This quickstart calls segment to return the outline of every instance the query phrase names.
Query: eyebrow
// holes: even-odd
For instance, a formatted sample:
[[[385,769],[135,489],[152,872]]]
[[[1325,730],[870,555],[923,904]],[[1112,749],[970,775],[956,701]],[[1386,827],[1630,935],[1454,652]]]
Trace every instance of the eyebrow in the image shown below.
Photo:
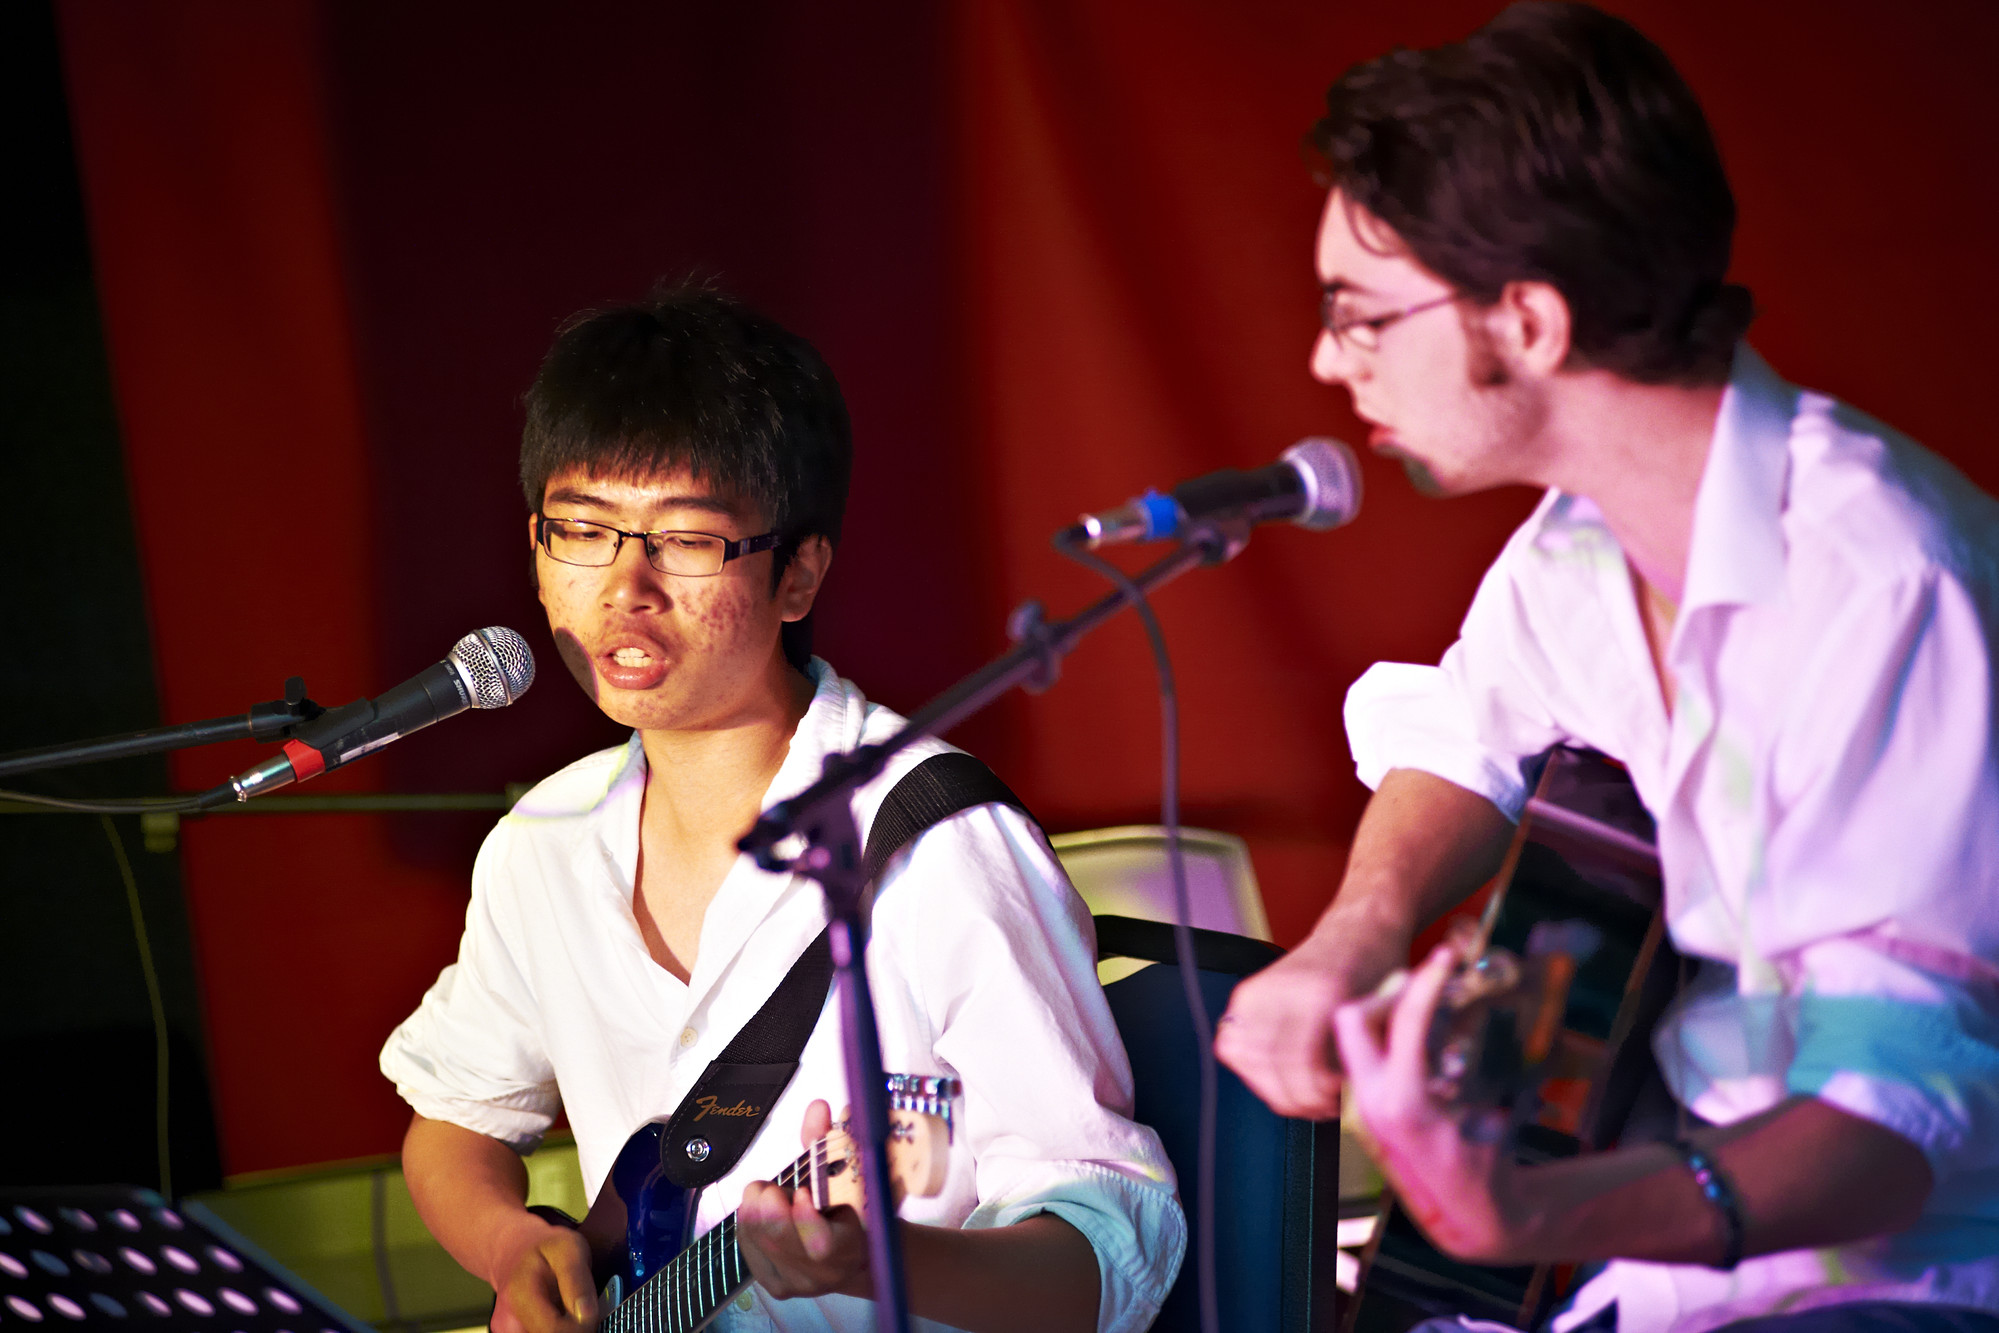
[[[670,497],[651,507],[657,510],[690,510],[716,514],[732,518],[741,516],[737,506],[720,497],[711,495],[682,495]],[[612,500],[574,487],[563,487],[546,494],[543,508],[555,504],[575,505],[609,511],[618,507]]]
[[[1320,285],[1323,296],[1330,297],[1348,293],[1360,295],[1379,295],[1374,290],[1345,278],[1337,278],[1330,281],[1322,281]]]

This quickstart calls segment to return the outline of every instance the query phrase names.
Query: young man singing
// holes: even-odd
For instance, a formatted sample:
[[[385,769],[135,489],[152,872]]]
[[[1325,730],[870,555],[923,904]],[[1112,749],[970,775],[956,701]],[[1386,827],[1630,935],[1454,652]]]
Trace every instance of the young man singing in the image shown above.
[[[590,1273],[620,1241],[615,1227],[572,1230],[525,1210],[524,1153],[565,1109],[593,1198],[634,1130],[670,1117],[704,1069],[759,1008],[826,921],[816,884],[763,871],[734,847],[762,808],[809,785],[827,756],[891,734],[901,722],[806,652],[802,631],[838,539],[851,455],[846,412],[832,375],[805,341],[711,290],[683,284],[639,305],[579,316],[557,338],[530,393],[521,462],[538,590],[565,665],[607,715],[635,730],[628,744],[581,759],[527,793],[481,848],[460,955],[385,1046],[381,1066],[415,1110],[403,1162],[418,1211],[450,1253],[497,1290],[496,1329],[587,1330],[603,1313]],[[987,803],[937,823],[887,864],[874,901],[868,964],[889,1072],[957,1077],[964,1087],[943,1193],[902,1205],[910,1305],[919,1328],[1142,1330],[1174,1278],[1185,1237],[1170,1170],[1154,1134],[1130,1121],[1130,1071],[1095,976],[1087,915],[1033,823],[1011,806]],[[864,1232],[851,1209],[820,1215],[807,1196],[767,1183],[846,1105],[837,1008],[828,997],[791,1081],[741,1162],[700,1196],[697,1232],[739,1208],[737,1238],[756,1284],[723,1310],[717,1328],[854,1331],[872,1327]],[[855,803],[863,833],[900,776],[948,746],[930,741],[907,750]]]
[[[1325,309],[1311,370],[1350,392],[1375,446],[1441,495],[1525,482],[1547,493],[1486,574],[1455,643],[1437,666],[1377,665],[1349,693],[1346,726],[1361,776],[1374,787],[1339,895],[1303,946],[1235,992],[1218,1052],[1280,1112],[1334,1116],[1342,1070],[1400,1199],[1441,1248],[1489,1263],[1611,1261],[1553,1326],[1694,1332],[1752,1319],[1757,1330],[1999,1329],[1999,791],[1991,652],[1999,636],[1999,506],[1932,454],[1842,404],[1782,382],[1740,338],[1752,313],[1747,291],[1727,283],[1734,201],[1700,108],[1660,51],[1625,22],[1583,5],[1521,4],[1460,44],[1383,56],[1341,76],[1314,135],[1333,175],[1316,251]],[[1694,1127],[1682,1139],[1529,1168],[1463,1127],[1427,1087],[1426,1030],[1452,958],[1439,950],[1388,1006],[1363,999],[1406,958],[1413,936],[1492,874],[1523,804],[1522,761],[1557,743],[1587,744],[1622,761],[1657,823],[1672,941],[1698,967],[1653,1041],[1663,1074]]]

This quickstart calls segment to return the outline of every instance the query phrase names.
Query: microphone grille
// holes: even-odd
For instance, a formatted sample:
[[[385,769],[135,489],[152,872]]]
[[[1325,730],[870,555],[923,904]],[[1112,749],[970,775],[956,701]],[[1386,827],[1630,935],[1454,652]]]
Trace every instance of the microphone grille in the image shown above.
[[[1297,468],[1306,483],[1306,508],[1293,522],[1310,530],[1326,530],[1348,523],[1357,516],[1361,500],[1361,479],[1356,459],[1350,447],[1341,441],[1325,437],[1307,437],[1285,451],[1283,458]]]
[[[484,709],[504,707],[516,701],[532,684],[535,673],[534,659],[526,642],[518,633],[506,627],[492,626],[469,633],[455,644],[449,656],[471,689],[473,707]]]

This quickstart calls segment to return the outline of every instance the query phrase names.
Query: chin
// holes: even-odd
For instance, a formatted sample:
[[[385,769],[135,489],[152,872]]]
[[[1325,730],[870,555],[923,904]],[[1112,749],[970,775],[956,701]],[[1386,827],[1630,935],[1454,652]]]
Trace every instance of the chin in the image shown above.
[[[644,731],[672,729],[685,725],[687,718],[686,702],[676,694],[670,696],[661,691],[629,692],[606,689],[599,694],[597,702],[601,711],[616,724]]]
[[[1421,495],[1433,498],[1445,498],[1465,492],[1460,488],[1452,485],[1445,479],[1440,478],[1428,463],[1412,455],[1404,453],[1396,457],[1413,488]]]
[[[1481,474],[1440,472],[1423,461],[1405,455],[1398,459],[1413,488],[1424,497],[1444,499],[1462,497],[1480,493],[1514,483],[1514,479]]]

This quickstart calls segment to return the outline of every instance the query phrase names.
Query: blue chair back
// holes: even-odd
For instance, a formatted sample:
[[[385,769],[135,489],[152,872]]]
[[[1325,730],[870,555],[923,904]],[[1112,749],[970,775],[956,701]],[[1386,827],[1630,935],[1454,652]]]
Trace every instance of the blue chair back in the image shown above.
[[[1232,1333],[1330,1333],[1335,1327],[1334,1262],[1338,1183],[1338,1125],[1292,1120],[1274,1114],[1225,1066],[1218,1071],[1215,1194],[1215,1245],[1218,1303],[1223,1326]],[[1102,915],[1096,918],[1099,958],[1126,957],[1161,963],[1109,984],[1104,990],[1133,1066],[1136,1119],[1157,1131],[1175,1168],[1190,1227],[1197,1214],[1198,1057],[1169,924]],[[1224,1012],[1236,982],[1279,956],[1275,945],[1241,936],[1196,929],[1195,956],[1200,986],[1211,1022]],[[1154,1327],[1155,1333],[1199,1333],[1192,1243],[1187,1259]]]

